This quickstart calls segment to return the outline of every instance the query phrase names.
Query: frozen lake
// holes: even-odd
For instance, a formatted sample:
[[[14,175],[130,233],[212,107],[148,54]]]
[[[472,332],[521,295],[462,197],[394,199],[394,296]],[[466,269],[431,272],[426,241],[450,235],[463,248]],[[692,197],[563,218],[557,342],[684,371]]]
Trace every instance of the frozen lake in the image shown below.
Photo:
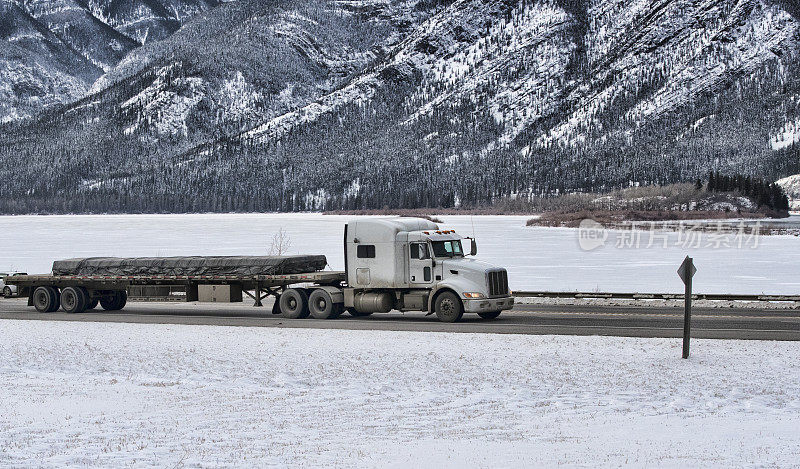
[[[518,290],[549,290],[682,292],[684,288],[675,272],[685,255],[693,256],[698,270],[693,283],[697,292],[737,293],[800,294],[800,238],[792,236],[763,236],[755,238],[736,234],[716,235],[705,233],[660,233],[608,231],[602,246],[589,250],[579,242],[579,229],[526,227],[527,216],[441,216],[444,228],[453,228],[465,236],[476,234],[480,258],[508,268],[511,287]],[[314,214],[192,214],[188,215],[76,215],[54,216],[0,216],[0,235],[3,241],[0,253],[0,270],[19,270],[34,273],[49,272],[53,259],[92,256],[251,255],[267,255],[273,234],[282,228],[289,234],[292,244],[289,253],[326,254],[332,269],[343,269],[342,239],[344,222],[357,217]]]

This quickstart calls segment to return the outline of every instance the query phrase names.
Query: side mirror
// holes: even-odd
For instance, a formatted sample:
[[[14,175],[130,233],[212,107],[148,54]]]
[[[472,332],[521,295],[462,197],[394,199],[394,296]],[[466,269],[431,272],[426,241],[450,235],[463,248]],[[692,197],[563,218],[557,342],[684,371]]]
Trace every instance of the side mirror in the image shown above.
[[[473,238],[469,238],[471,242],[470,253],[471,256],[473,256],[477,255],[477,244],[475,239]]]

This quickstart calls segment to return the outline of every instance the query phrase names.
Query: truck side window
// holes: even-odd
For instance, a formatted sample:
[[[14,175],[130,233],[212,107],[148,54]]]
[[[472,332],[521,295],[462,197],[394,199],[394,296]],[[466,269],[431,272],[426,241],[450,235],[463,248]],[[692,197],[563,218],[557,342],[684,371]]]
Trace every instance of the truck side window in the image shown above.
[[[375,258],[375,245],[357,245],[357,258]]]
[[[412,243],[410,247],[410,255],[412,259],[420,259],[424,260],[429,258],[427,244],[423,243]]]

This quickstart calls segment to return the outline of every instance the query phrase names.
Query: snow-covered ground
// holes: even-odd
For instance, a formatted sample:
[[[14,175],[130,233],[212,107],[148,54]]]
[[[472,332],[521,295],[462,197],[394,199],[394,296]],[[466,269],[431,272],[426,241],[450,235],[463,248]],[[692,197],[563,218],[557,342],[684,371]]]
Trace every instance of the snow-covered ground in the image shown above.
[[[246,328],[205,326],[78,323],[3,320],[0,363],[0,467],[53,466],[299,466],[383,467],[546,466],[563,463],[575,466],[791,466],[797,464],[800,445],[800,349],[790,342],[694,340],[691,359],[680,360],[680,339],[663,339]]]
[[[666,233],[650,242],[649,233],[643,233],[638,241],[619,231],[611,231],[603,247],[587,251],[580,247],[577,229],[525,227],[528,216],[441,216],[447,228],[455,228],[463,235],[477,235],[480,259],[508,267],[511,288],[516,290],[647,291],[680,293],[684,289],[675,272],[685,256],[693,255],[698,271],[693,283],[696,292],[739,293],[800,294],[800,239],[792,236],[761,236],[757,241],[730,234],[716,238],[706,233],[694,238],[678,233]],[[332,269],[343,269],[342,237],[344,223],[356,217],[313,214],[201,214],[194,215],[8,216],[0,216],[2,243],[0,247],[0,270],[19,270],[35,273],[50,272],[52,260],[69,257],[100,256],[245,255],[267,254],[272,236],[282,227],[291,238],[290,253],[325,254]],[[791,217],[795,224],[800,217]]]

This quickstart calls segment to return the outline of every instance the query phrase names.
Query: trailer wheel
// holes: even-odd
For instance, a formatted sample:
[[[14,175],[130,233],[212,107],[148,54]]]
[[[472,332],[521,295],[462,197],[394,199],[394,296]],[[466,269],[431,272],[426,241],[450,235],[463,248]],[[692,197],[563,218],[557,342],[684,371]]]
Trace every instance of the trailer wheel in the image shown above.
[[[99,303],[99,299],[95,298],[95,299],[90,300],[89,304],[88,304],[86,309],[88,310],[92,310],[96,308],[97,307]]]
[[[52,312],[56,311],[59,306],[60,301],[60,297],[57,290],[55,288],[48,286],[41,286],[36,288],[33,294],[33,304],[36,310],[41,313]]]
[[[109,311],[115,311],[120,310],[126,305],[127,299],[127,295],[125,291],[119,290],[113,292],[112,295],[102,297],[99,301],[100,304],[103,309]]]
[[[64,311],[68,313],[81,313],[85,311],[88,303],[88,294],[80,287],[67,287],[61,291],[61,306]]]
[[[126,306],[128,297],[127,295],[127,291],[123,290],[118,290],[117,293],[118,301],[117,310],[121,310],[122,309]]]
[[[496,311],[492,312],[479,312],[478,314],[481,318],[489,320],[497,318],[501,313],[501,311]]]
[[[280,304],[280,309],[282,317],[293,319],[303,318],[308,317],[309,313],[308,304],[308,296],[304,289],[295,289],[291,288],[285,290],[280,296],[279,300]]]
[[[435,301],[435,312],[439,320],[443,322],[457,322],[463,315],[463,307],[461,301],[453,292],[445,291],[438,295]]]
[[[113,310],[115,309],[116,301],[116,297],[117,296],[114,295],[110,296],[106,296],[102,297],[99,301],[100,306],[105,310],[110,311],[108,310]]]
[[[338,317],[339,304],[334,303],[329,292],[323,289],[314,289],[309,297],[309,305],[310,315],[316,319],[332,319]]]

